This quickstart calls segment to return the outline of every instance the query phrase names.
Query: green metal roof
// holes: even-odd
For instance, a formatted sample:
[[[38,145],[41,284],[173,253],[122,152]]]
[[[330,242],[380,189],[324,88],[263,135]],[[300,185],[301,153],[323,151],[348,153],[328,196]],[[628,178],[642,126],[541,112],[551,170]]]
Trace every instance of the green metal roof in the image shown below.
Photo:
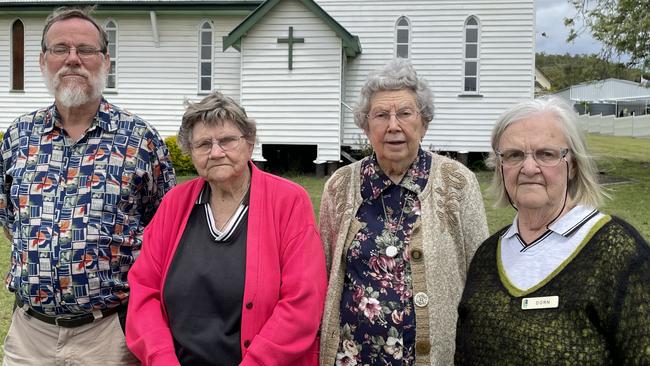
[[[62,6],[84,6],[97,5],[97,11],[133,10],[158,11],[191,11],[212,10],[235,11],[251,11],[258,7],[264,0],[133,0],[60,0],[56,1],[46,0],[0,0],[0,8],[4,11],[50,11],[55,8]]]
[[[351,57],[355,57],[362,52],[361,45],[358,36],[353,35],[349,32],[317,4],[312,0],[295,0],[300,2],[329,26],[331,30],[335,32],[342,41],[344,50],[347,56]],[[228,35],[223,37],[223,51],[232,46],[237,50],[241,50],[241,40],[247,33],[251,29],[272,9],[283,0],[267,0],[260,5],[234,29]]]

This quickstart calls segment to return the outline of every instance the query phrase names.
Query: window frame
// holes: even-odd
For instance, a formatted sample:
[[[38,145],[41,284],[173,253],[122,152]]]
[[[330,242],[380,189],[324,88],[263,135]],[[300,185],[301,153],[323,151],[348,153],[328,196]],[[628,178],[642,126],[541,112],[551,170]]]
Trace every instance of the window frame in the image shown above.
[[[393,53],[395,58],[399,58],[410,59],[412,54],[411,50],[412,32],[412,27],[410,19],[406,16],[400,16],[395,23],[394,49]],[[399,43],[399,30],[406,30],[408,39],[406,43]],[[404,46],[402,45],[406,45],[407,51],[407,56],[403,57],[398,54],[399,50],[399,46]],[[400,25],[402,20],[406,21],[407,25]]]
[[[475,95],[480,93],[480,55],[481,33],[481,28],[479,18],[475,15],[470,15],[465,20],[463,28],[462,71],[461,90],[463,94]],[[467,62],[474,62],[476,66],[475,75],[467,75]],[[468,30],[476,28],[476,42],[470,42],[467,40]],[[474,45],[476,48],[476,53],[475,57],[467,57],[467,49],[468,45]],[[475,79],[475,90],[466,90],[466,84],[468,79],[471,78]],[[476,24],[469,24],[471,20],[474,20]]]
[[[197,92],[199,95],[204,94],[208,94],[212,91],[214,80],[214,42],[215,38],[214,23],[210,20],[203,20],[199,23],[198,34],[197,60],[198,70],[197,77],[198,81],[197,86]],[[210,58],[206,59],[202,58],[202,53],[204,45],[203,42],[203,34],[209,32],[210,34]],[[205,64],[210,64],[210,71],[209,75],[204,75],[201,67]],[[209,77],[209,89],[202,89],[202,80],[207,77]],[[209,29],[204,27],[204,25],[208,25]]]
[[[17,18],[11,23],[10,36],[10,58],[10,92],[25,92],[25,23],[21,18]],[[16,54],[17,50],[16,49],[15,28],[17,24],[21,24],[22,32],[20,41],[22,48],[20,55]],[[16,74],[21,75],[17,81]],[[19,64],[16,63],[17,59],[21,59]]]
[[[109,37],[109,42],[107,45],[107,52],[109,53],[111,66],[107,75],[107,79],[106,84],[105,91],[116,92],[118,88],[118,80],[117,76],[118,64],[119,57],[118,50],[119,29],[117,21],[111,18],[109,18],[104,21],[103,28]],[[114,48],[115,52],[113,53],[110,52],[110,45],[111,45],[109,32],[115,32],[114,44]],[[111,87],[109,84],[108,80],[111,75],[113,75],[114,85]],[[109,27],[110,23],[114,26]]]

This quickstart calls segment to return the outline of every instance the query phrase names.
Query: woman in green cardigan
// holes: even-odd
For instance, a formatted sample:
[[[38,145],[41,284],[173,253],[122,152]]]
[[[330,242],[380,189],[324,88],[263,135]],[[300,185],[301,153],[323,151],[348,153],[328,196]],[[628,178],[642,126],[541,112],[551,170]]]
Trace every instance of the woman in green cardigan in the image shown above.
[[[595,165],[589,156],[584,138],[577,125],[575,111],[558,99],[524,101],[503,113],[495,125],[492,135],[495,169],[493,188],[500,206],[512,205],[517,212],[512,224],[500,230],[483,243],[472,260],[459,310],[455,362],[460,365],[624,365],[650,365],[650,247],[638,232],[623,220],[600,212],[597,208],[605,196],[598,183]]]

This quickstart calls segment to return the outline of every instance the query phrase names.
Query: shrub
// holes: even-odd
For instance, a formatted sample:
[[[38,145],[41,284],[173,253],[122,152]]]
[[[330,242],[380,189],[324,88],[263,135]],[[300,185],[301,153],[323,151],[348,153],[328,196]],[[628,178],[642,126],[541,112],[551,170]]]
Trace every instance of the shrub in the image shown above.
[[[177,176],[196,175],[197,173],[192,163],[191,159],[189,155],[183,153],[178,145],[176,136],[169,136],[164,141],[168,148],[173,165]]]

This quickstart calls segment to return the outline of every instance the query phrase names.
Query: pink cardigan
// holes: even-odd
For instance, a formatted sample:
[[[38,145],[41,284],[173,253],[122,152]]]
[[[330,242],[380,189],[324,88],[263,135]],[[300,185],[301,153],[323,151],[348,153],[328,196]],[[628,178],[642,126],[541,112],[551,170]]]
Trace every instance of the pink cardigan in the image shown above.
[[[252,173],[247,239],[245,285],[242,310],[241,337],[242,365],[305,365],[318,365],[318,341],[317,335],[323,309],[327,281],[324,255],[320,238],[316,228],[312,206],[306,191],[297,184],[261,171],[252,164]],[[190,213],[205,181],[200,177],[176,187],[165,196],[156,214],[145,230],[142,249],[127,278],[131,288],[126,329],[126,338],[129,349],[142,361],[142,365],[163,366],[178,365],[162,293],[167,273]]]

